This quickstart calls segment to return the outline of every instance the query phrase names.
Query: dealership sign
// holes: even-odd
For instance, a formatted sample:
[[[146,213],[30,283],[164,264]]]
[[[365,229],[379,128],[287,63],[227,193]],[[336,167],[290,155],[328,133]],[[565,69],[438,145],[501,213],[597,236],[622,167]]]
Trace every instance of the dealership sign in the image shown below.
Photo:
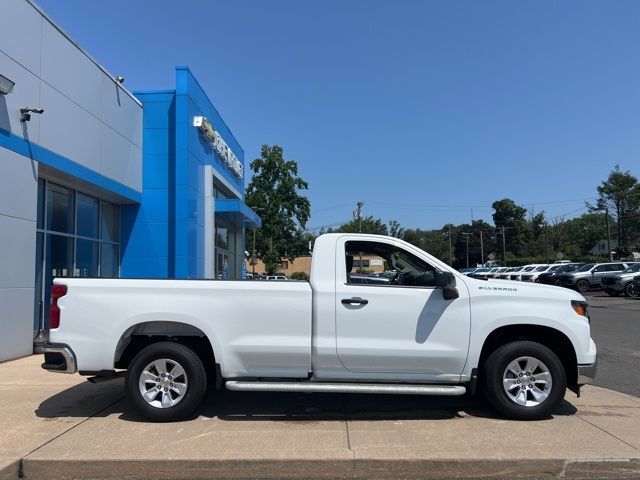
[[[219,154],[229,168],[239,177],[243,178],[243,165],[227,144],[219,133],[213,127],[210,121],[205,116],[194,116],[194,126],[198,128],[203,136],[214,150]]]

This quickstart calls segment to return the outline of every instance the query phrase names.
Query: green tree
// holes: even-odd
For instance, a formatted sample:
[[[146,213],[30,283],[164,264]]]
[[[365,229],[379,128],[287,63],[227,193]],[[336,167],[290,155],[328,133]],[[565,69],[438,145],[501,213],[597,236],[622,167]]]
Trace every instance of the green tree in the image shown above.
[[[529,226],[526,219],[527,208],[519,206],[511,199],[506,198],[494,202],[492,206],[494,210],[493,217],[494,223],[496,228],[505,228],[505,232],[506,250],[518,255],[528,239],[528,232]]]
[[[400,224],[397,220],[390,220],[388,229],[389,231],[389,235],[396,238],[400,238],[400,239],[404,238],[405,230]]]
[[[637,178],[628,171],[622,171],[619,165],[615,165],[608,178],[597,187],[598,198],[595,206],[587,204],[591,211],[607,209],[615,221],[617,229],[618,249],[620,253],[628,253],[631,242],[640,232],[640,184]]]
[[[298,166],[295,160],[284,160],[283,149],[279,146],[262,145],[260,158],[253,160],[250,165],[253,176],[246,190],[245,201],[247,205],[257,211],[262,219],[262,227],[256,230],[256,256],[264,262],[267,273],[274,273],[281,259],[286,258],[291,261],[307,250],[307,236],[303,232],[310,215],[310,201],[299,191],[308,189],[308,183],[298,176]],[[252,232],[247,232],[247,245],[251,245]]]
[[[456,228],[460,233],[455,237],[454,248],[454,267],[459,268],[466,267],[467,251],[467,235],[468,240],[469,266],[474,266],[482,263],[483,256],[486,263],[490,254],[494,253],[496,259],[501,259],[502,255],[496,252],[498,244],[496,242],[495,228],[482,220],[475,220],[471,225],[467,224],[460,225]],[[481,240],[481,233],[482,231],[482,243]]]
[[[371,234],[386,235],[389,233],[386,224],[381,219],[377,219],[372,216],[367,216],[359,220],[355,219],[349,222],[343,224],[335,230],[330,230],[341,233],[359,233],[361,227],[361,233]]]

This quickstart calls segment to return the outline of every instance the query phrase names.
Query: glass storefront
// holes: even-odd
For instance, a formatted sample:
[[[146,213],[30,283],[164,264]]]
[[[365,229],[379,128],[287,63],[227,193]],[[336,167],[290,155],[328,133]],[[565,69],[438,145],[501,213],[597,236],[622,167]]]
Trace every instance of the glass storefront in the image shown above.
[[[38,188],[38,208],[36,254],[34,336],[38,333],[41,325],[48,327],[47,308],[51,283],[54,277],[98,277],[111,278],[119,276],[120,241],[120,207],[100,199],[40,178]]]
[[[238,244],[238,232],[228,227],[216,223],[216,242],[215,240],[216,260],[215,268],[216,274],[216,278],[221,279],[236,279],[236,269],[237,259],[236,259]]]

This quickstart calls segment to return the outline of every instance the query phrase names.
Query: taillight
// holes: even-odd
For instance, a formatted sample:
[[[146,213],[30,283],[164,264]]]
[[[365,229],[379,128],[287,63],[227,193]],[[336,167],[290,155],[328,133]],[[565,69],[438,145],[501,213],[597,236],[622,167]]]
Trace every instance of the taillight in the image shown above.
[[[58,304],[58,299],[67,294],[67,285],[53,284],[51,289],[50,296],[51,296],[49,312],[49,327],[52,329],[58,328],[60,324],[60,310]]]

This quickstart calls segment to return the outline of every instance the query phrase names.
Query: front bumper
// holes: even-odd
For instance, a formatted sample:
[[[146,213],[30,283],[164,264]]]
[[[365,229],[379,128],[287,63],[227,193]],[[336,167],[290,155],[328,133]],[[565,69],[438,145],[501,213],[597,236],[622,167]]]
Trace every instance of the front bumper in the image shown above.
[[[69,346],[65,344],[49,343],[38,345],[38,352],[44,353],[45,361],[41,366],[43,369],[54,372],[71,374],[77,372],[77,363],[75,355]]]
[[[597,370],[597,358],[594,363],[590,364],[577,364],[578,372],[577,385],[583,385],[592,383],[595,378]]]

